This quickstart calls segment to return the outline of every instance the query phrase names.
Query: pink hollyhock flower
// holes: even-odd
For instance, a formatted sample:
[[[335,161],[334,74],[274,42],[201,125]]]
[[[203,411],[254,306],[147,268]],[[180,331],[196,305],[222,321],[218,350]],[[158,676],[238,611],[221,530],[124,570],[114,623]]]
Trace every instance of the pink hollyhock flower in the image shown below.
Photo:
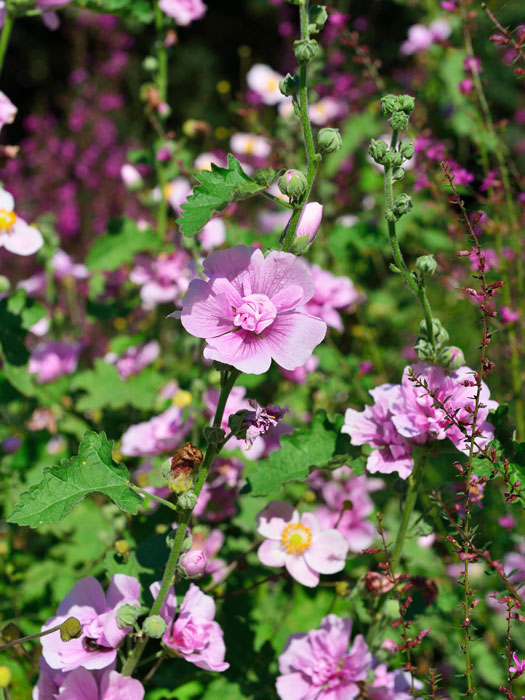
[[[352,281],[347,277],[336,277],[329,272],[316,265],[311,265],[311,272],[315,287],[314,294],[303,308],[304,311],[323,320],[329,326],[341,332],[343,331],[343,324],[338,309],[347,309],[351,304],[355,304],[359,300],[359,295]]]
[[[374,505],[368,493],[384,488],[384,482],[379,479],[370,479],[363,475],[354,476],[351,469],[346,465],[332,472],[332,480],[323,483],[321,489],[326,505],[318,506],[314,512],[319,521],[322,528],[335,528],[342,533],[346,540],[350,551],[357,552],[371,545],[378,535],[374,524],[367,519],[374,511]],[[351,503],[351,509],[344,509],[345,502]]]
[[[207,557],[203,550],[196,549],[191,549],[183,555],[180,562],[180,566],[183,570],[188,578],[202,577],[206,573],[207,567]]]
[[[373,669],[374,673],[374,679],[366,688],[368,700],[413,700],[411,674],[401,669],[389,672],[385,664],[380,664]],[[414,688],[420,690],[423,686],[417,679],[414,683]]]
[[[173,18],[180,26],[186,26],[194,21],[202,18],[206,12],[207,8],[205,4],[200,0],[159,0],[159,7],[165,14]]]
[[[160,351],[160,346],[157,341],[153,340],[146,344],[130,347],[119,357],[113,353],[109,353],[105,356],[105,360],[111,364],[115,364],[118,372],[121,379],[125,380],[140,373],[145,368],[155,361],[159,355]]]
[[[432,439],[441,440],[449,438],[457,449],[467,454],[469,450],[470,444],[461,430],[455,425],[450,426],[450,420],[443,409],[435,406],[435,399],[430,396],[427,391],[410,380],[407,366],[404,372],[399,393],[391,396],[390,405],[392,421],[401,436],[418,444],[422,444]],[[467,429],[471,424],[475,404],[476,386],[469,386],[473,381],[474,372],[465,366],[447,374],[443,368],[437,365],[420,363],[413,365],[412,369],[420,381],[426,381],[429,390],[435,392],[435,398],[443,403],[446,399],[446,406]],[[494,436],[494,428],[487,420],[489,410],[497,408],[497,402],[490,399],[490,391],[483,381],[480,399],[482,405],[478,412],[477,429],[482,432],[475,442],[482,447],[486,446]]]
[[[17,112],[17,108],[4,93],[0,90],[0,129],[5,125],[13,122],[16,116]]]
[[[352,625],[352,620],[331,614],[322,619],[320,627],[305,634],[295,634],[291,635],[279,659],[279,668],[281,675],[277,678],[276,687],[280,700],[353,700],[360,695],[362,682],[366,680],[369,671],[372,667],[372,655],[362,635],[356,636],[350,649],[348,649]]]
[[[340,116],[341,112],[341,103],[336,99],[329,97],[325,97],[310,105],[308,111],[309,116],[312,123],[319,126],[323,126]]]
[[[191,583],[181,605],[179,614],[175,615],[177,605],[174,591],[172,587],[161,610],[160,614],[168,626],[162,640],[167,647],[181,657],[200,668],[211,671],[225,671],[230,665],[224,661],[225,649],[222,629],[214,619],[215,615],[215,603],[212,597],[204,594],[195,584]],[[150,587],[154,599],[161,587],[158,581]]]
[[[129,427],[122,437],[121,453],[128,456],[154,456],[160,453],[172,451],[176,448],[190,430],[193,424],[193,419],[183,420],[183,410],[176,406],[172,406],[161,414],[147,421]]]
[[[86,266],[83,264],[74,263],[71,257],[64,251],[59,249],[55,254],[51,260],[51,264],[55,277],[60,280],[68,278],[72,278],[79,281],[89,279],[90,274]]]
[[[76,369],[81,347],[77,344],[73,345],[69,345],[60,341],[53,341],[38,344],[32,352],[29,361],[29,374],[37,374],[37,381],[40,383],[46,383],[55,381],[59,378],[73,373]]]
[[[314,240],[322,221],[323,207],[319,202],[310,202],[305,207],[297,226],[296,233],[297,239],[308,235],[308,241],[310,244]]]
[[[145,690],[139,681],[122,675],[114,670],[106,670],[102,676],[96,676],[83,668],[78,668],[65,676],[64,680],[57,693],[52,695],[38,692],[33,694],[33,700],[81,700],[140,700],[144,698]]]
[[[233,153],[240,155],[251,156],[259,158],[267,158],[270,154],[272,150],[271,142],[265,137],[252,134],[239,132],[233,135],[230,140],[230,147]]]
[[[178,250],[172,253],[164,253],[154,260],[144,255],[138,255],[135,260],[135,266],[129,276],[130,281],[141,286],[140,295],[142,299],[144,308],[151,309],[162,303],[173,302],[177,303],[188,288],[189,283],[194,275],[193,265],[190,256],[184,250]]]
[[[516,322],[520,317],[519,311],[512,311],[509,307],[503,306],[500,309],[501,322],[505,324],[512,323]]]
[[[314,292],[313,281],[305,263],[293,254],[273,251],[265,258],[260,250],[240,245],[212,253],[204,262],[204,270],[210,279],[192,281],[184,298],[181,318],[184,328],[194,336],[207,339],[204,357],[231,365],[246,373],[261,374],[268,370],[273,358],[280,366],[291,370],[305,363],[314,349],[324,338],[327,326],[323,321],[296,309],[309,301]]]
[[[225,243],[226,239],[226,226],[223,219],[214,216],[204,227],[198,235],[198,238],[204,251],[209,252]]]
[[[265,64],[254,64],[248,72],[246,78],[248,86],[251,90],[259,95],[265,105],[276,105],[287,99],[280,91],[279,87],[279,83],[284,77]]]
[[[344,570],[348,548],[347,542],[339,531],[334,529],[322,529],[315,515],[308,513],[301,515],[290,504],[274,499],[256,516],[258,532],[268,539],[258,548],[258,557],[264,565],[274,567],[285,567],[292,577],[305,586],[314,587],[319,583],[319,574],[332,574]]]
[[[8,251],[15,254],[23,256],[28,256],[33,254],[41,248],[44,242],[42,235],[35,227],[29,225],[20,217],[14,211],[14,198],[10,193],[0,188],[0,248],[4,248]]]
[[[408,29],[408,38],[401,46],[400,52],[404,55],[409,55],[424,51],[430,47],[433,42],[433,38],[431,30],[423,24],[415,24]]]
[[[92,670],[106,668],[116,660],[116,648],[129,632],[130,628],[120,628],[117,623],[117,611],[124,604],[140,605],[140,585],[136,578],[117,573],[112,577],[106,596],[98,580],[91,577],[80,579],[58,607],[57,616],[49,619],[42,628],[42,632],[62,623],[70,616],[76,617],[82,625],[81,637],[63,643],[58,632],[41,637],[43,658],[52,669],[58,669],[65,672],[81,667]]]
[[[367,470],[371,473],[380,473],[387,474],[398,471],[400,477],[405,479],[411,474],[413,467],[413,461],[411,455],[413,447],[405,438],[401,436],[393,422],[393,414],[390,408],[391,403],[400,396],[400,385],[384,384],[377,387],[369,392],[374,400],[374,405],[365,407],[364,411],[360,412],[353,409],[347,409],[345,416],[345,422],[341,432],[350,434],[351,444],[356,445],[370,444],[374,449],[367,459]]]

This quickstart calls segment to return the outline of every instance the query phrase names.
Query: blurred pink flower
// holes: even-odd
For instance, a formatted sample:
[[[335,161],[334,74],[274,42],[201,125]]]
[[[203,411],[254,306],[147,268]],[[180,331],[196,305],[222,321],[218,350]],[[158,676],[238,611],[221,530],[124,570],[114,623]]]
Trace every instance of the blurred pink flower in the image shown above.
[[[16,116],[17,112],[17,108],[4,93],[0,90],[0,129],[5,125],[13,122]]]
[[[63,376],[71,374],[76,370],[81,349],[79,344],[72,345],[59,341],[42,342],[32,351],[29,361],[29,366],[28,370],[30,374],[36,374],[38,383],[46,383],[55,381]]]
[[[121,451],[123,455],[134,456],[153,456],[165,452],[173,451],[179,444],[190,430],[193,424],[193,419],[184,420],[182,408],[172,406],[163,413],[147,421],[129,427],[122,437]]]
[[[271,142],[265,137],[249,133],[244,133],[238,132],[231,137],[230,142],[230,147],[233,153],[240,155],[251,156],[264,159],[268,157],[272,150]]]
[[[310,269],[315,287],[313,295],[302,309],[303,311],[321,319],[329,326],[341,332],[343,331],[343,324],[339,310],[346,310],[352,305],[359,301],[359,294],[350,278],[342,276],[338,277],[316,265],[312,265]]]
[[[0,188],[0,248],[4,248],[8,251],[17,255],[26,256],[34,254],[42,247],[44,240],[39,230],[34,227],[29,225],[20,217],[14,211],[14,198],[10,193]]]
[[[159,0],[159,7],[165,14],[173,18],[180,26],[186,26],[195,20],[201,19],[206,12],[207,8],[205,4],[200,0]]]
[[[121,379],[125,380],[140,373],[145,368],[155,361],[159,355],[160,351],[160,345],[155,339],[145,344],[131,347],[125,350],[123,354],[119,357],[113,353],[109,353],[105,356],[105,360],[111,364],[115,364],[118,372]]]
[[[135,260],[135,266],[129,276],[130,281],[141,286],[140,293],[144,308],[151,309],[162,303],[173,302],[177,303],[188,288],[190,281],[194,275],[192,260],[187,252],[183,250],[177,250],[173,252],[161,254],[155,260],[144,255],[138,255]]]
[[[279,83],[284,77],[265,64],[254,64],[248,72],[246,78],[248,86],[253,92],[257,93],[265,104],[270,105],[275,105],[288,99],[279,91]]]

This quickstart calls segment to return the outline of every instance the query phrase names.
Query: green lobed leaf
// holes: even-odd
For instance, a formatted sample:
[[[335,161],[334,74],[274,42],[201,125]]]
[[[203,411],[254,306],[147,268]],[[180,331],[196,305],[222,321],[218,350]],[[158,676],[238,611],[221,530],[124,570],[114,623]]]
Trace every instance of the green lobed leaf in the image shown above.
[[[364,470],[364,460],[356,460],[352,455],[348,437],[340,433],[340,420],[334,424],[328,419],[325,411],[317,411],[310,427],[297,429],[292,435],[286,435],[281,438],[281,449],[270,454],[268,458],[258,462],[254,472],[248,479],[251,496],[266,496],[278,492],[286,482],[305,479],[314,468],[336,468],[344,464],[352,464],[358,474]]]
[[[126,218],[114,220],[110,223],[110,228],[107,234],[97,239],[89,251],[86,258],[86,265],[91,272],[112,271],[124,264],[131,262],[137,253],[147,251],[155,252],[161,248],[161,241],[152,229],[141,231],[133,220]]]
[[[129,474],[124,464],[112,462],[112,441],[108,441],[105,433],[87,431],[79,447],[78,456],[62,460],[60,465],[44,469],[42,481],[21,495],[20,500],[10,515],[7,521],[35,528],[44,524],[59,522],[80,502],[91,493],[99,492],[107,496],[123,511],[136,514],[142,499],[128,486]]]
[[[195,176],[200,184],[194,188],[193,192],[182,206],[182,215],[177,221],[183,234],[187,236],[195,235],[213,216],[221,212],[232,203],[249,197],[266,189],[266,185],[255,181],[244,172],[238,160],[229,153],[227,169],[212,163],[212,171],[203,171]]]

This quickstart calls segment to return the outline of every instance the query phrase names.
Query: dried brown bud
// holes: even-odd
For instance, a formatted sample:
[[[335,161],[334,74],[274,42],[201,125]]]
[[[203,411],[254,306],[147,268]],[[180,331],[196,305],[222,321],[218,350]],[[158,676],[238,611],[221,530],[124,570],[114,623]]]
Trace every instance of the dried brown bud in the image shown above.
[[[4,626],[1,632],[1,639],[7,643],[17,640],[21,637],[21,632],[17,625],[13,623],[9,623],[5,626]]]
[[[377,596],[381,595],[390,591],[394,586],[394,584],[389,576],[373,571],[369,571],[364,577],[365,586],[369,592]]]
[[[203,461],[203,452],[198,448],[194,446],[189,442],[187,442],[175,452],[170,461],[171,470],[174,472],[179,469],[193,469],[193,467],[199,464]]]

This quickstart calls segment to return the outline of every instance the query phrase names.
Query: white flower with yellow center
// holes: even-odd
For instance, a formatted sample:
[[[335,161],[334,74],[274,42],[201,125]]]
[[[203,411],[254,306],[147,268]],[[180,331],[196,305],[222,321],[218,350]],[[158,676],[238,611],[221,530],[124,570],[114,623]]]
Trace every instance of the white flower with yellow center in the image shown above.
[[[44,241],[41,233],[34,227],[29,225],[14,212],[14,199],[12,195],[3,189],[0,189],[0,246],[12,253],[24,256],[32,255],[42,247]]]
[[[299,514],[291,505],[282,501],[276,500],[269,503],[257,516],[258,532],[267,538],[258,548],[258,557],[263,564],[274,567],[285,567],[292,577],[305,586],[314,587],[319,583],[319,574],[332,574],[344,570],[348,545],[343,535],[336,529],[322,529],[315,515],[311,513]]]
[[[269,105],[275,105],[287,99],[280,91],[279,83],[284,77],[265,64],[254,64],[247,74],[246,79],[249,88],[260,96],[264,104]]]
[[[260,158],[265,158],[270,155],[272,148],[269,140],[262,136],[246,133],[239,132],[232,136],[230,142],[230,147],[233,153],[239,155],[254,156]]]

